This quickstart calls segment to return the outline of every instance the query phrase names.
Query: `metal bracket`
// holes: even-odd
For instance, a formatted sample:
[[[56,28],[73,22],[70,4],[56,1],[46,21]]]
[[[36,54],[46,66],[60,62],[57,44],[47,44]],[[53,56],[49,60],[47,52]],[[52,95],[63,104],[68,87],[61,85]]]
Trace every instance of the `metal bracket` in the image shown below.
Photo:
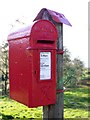
[[[65,91],[61,89],[56,91],[58,93],[63,93]]]
[[[57,54],[63,54],[65,52],[63,50],[59,49],[57,50]]]

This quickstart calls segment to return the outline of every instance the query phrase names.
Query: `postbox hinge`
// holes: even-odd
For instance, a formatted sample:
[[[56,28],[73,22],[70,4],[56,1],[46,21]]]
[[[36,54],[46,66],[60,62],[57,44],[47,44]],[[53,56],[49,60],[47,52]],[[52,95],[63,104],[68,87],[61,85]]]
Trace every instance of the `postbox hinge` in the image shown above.
[[[63,50],[59,49],[57,50],[57,54],[63,54],[65,52]]]

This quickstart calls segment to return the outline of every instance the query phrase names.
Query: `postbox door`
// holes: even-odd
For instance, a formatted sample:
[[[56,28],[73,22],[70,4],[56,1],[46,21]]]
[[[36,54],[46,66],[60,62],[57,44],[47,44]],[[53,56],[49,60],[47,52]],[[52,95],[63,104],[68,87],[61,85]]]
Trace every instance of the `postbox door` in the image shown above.
[[[55,104],[56,100],[56,56],[55,52],[57,51],[54,50],[33,50],[33,76],[34,79],[32,81],[32,106],[42,106],[51,104]]]

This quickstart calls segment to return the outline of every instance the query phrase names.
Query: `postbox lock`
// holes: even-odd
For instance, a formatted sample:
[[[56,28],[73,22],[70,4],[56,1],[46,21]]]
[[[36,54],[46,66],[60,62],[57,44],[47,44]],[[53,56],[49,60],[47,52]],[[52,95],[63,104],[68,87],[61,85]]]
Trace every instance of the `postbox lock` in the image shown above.
[[[36,70],[34,72],[36,75]]]

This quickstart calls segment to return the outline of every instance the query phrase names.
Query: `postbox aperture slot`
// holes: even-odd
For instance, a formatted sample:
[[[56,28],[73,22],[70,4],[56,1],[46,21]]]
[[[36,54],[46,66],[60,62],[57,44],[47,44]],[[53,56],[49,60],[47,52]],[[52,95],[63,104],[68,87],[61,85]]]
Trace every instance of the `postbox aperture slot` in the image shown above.
[[[50,40],[37,40],[37,43],[42,44],[52,44],[56,41]]]

